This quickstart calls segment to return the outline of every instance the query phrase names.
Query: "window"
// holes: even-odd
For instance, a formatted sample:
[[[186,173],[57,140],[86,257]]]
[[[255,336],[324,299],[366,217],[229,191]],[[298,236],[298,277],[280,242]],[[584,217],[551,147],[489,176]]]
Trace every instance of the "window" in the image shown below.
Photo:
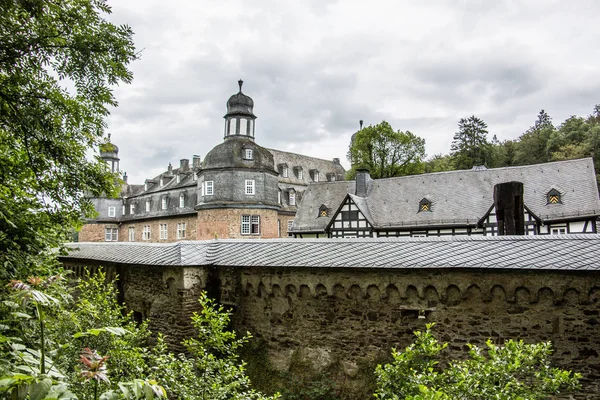
[[[181,178],[179,174],[177,175],[176,176],[176,182],[177,184],[181,182]]]
[[[128,238],[130,242],[136,241],[135,240],[135,227],[129,227],[128,230]]]
[[[122,215],[125,215],[126,211],[126,206],[124,203],[122,206]]]
[[[289,177],[288,176],[288,167],[284,165],[282,169],[282,176],[285,178]]]
[[[278,193],[278,204],[281,204],[281,190],[279,190]]]
[[[159,239],[164,240],[166,240],[168,237],[168,224],[160,224],[159,227]]]
[[[147,191],[148,189],[148,185],[147,181],[144,185],[144,191]]]
[[[197,172],[194,172],[193,175],[193,180],[196,181],[198,180],[198,176]]]
[[[241,234],[245,235],[252,234],[260,234],[260,216],[256,215],[241,215]]]
[[[214,181],[206,181],[204,182],[205,186],[205,195],[209,196],[214,194]]]
[[[431,200],[430,202],[427,198],[423,198],[419,203],[419,207],[418,212],[431,212],[432,210]]]
[[[167,198],[165,197],[163,197],[161,201],[161,206],[162,210],[166,210],[167,208]]]
[[[143,228],[143,232],[142,239],[145,240],[150,240],[151,230],[149,225],[145,225]]]
[[[135,203],[131,203],[130,206],[130,214],[134,214],[135,212]]]
[[[245,180],[245,194],[248,195],[254,195],[255,193],[255,180]]]
[[[116,207],[114,206],[109,206],[108,209],[108,217],[115,217],[116,213]]]
[[[551,234],[554,235],[562,235],[567,233],[566,228],[567,227],[558,227],[554,228],[551,228]]]
[[[185,206],[185,197],[184,193],[181,193],[179,197],[179,206],[180,208],[184,208]]]
[[[145,210],[146,212],[150,212],[150,202],[149,200],[145,202]]]
[[[177,226],[177,239],[185,239],[186,237],[186,223],[178,223]]]
[[[105,241],[118,241],[118,228],[105,228]]]
[[[303,178],[303,171],[301,167],[296,167],[295,169],[296,175],[299,180],[302,180]]]
[[[245,151],[244,158],[248,160],[252,160],[253,158],[253,150],[251,149],[245,149]]]
[[[161,176],[160,181],[160,183],[159,183],[161,187],[164,186],[164,180]]]
[[[547,204],[562,204],[561,193],[555,189],[551,189],[547,194]]]
[[[295,192],[294,190],[290,190],[288,193],[289,204],[290,206],[294,206],[296,203],[295,196]]]
[[[288,220],[287,225],[287,229],[289,233],[292,230],[293,226],[294,220]]]
[[[315,182],[319,182],[319,171],[315,169],[311,170],[310,169],[310,174],[313,181]]]
[[[324,205],[324,204],[320,206],[319,211],[318,217],[328,217],[329,215],[329,210],[326,205]]]

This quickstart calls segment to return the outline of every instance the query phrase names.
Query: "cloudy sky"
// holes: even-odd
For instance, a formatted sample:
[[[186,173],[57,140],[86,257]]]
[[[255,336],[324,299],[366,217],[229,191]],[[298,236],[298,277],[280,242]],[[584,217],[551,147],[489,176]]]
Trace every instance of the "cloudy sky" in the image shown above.
[[[164,171],[169,161],[176,167],[180,159],[205,154],[222,140],[227,98],[238,91],[237,79],[244,79],[244,92],[255,100],[256,141],[263,146],[329,159],[339,157],[347,168],[346,154],[351,134],[357,130],[360,118],[368,125],[387,120],[396,129],[410,131],[426,139],[427,154],[447,153],[459,119],[474,114],[488,123],[490,135],[496,134],[500,140],[516,138],[531,125],[543,107],[558,124],[571,115],[588,115],[600,100],[600,47],[597,42],[600,2],[593,0],[398,1],[272,0],[243,1],[239,0],[113,0],[111,21],[131,25],[142,58],[132,65],[135,82],[115,89],[120,105],[107,120],[114,143],[120,147],[121,167],[135,184]]]

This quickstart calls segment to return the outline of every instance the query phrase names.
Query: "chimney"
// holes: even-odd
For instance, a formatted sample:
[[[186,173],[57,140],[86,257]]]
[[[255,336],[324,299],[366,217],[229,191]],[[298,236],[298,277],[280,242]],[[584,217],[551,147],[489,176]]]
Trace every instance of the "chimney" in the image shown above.
[[[523,183],[514,181],[497,184],[494,187],[494,203],[496,210],[496,217],[498,225],[498,235],[524,235],[524,220]]]
[[[199,155],[193,155],[193,165],[192,163],[193,168],[200,168],[201,164],[201,159]]]
[[[172,166],[170,162],[168,165],[168,173],[171,174],[172,174]]]
[[[367,169],[357,169],[356,174],[356,186],[355,195],[359,197],[366,197],[367,195],[368,185],[371,180],[369,172]]]
[[[127,183],[128,177],[126,172],[124,172],[123,175],[122,179],[124,183]]]
[[[189,168],[189,159],[181,159],[180,162],[180,170],[187,171]]]
[[[333,163],[337,165],[341,164],[340,163],[340,159],[338,158],[333,158]]]

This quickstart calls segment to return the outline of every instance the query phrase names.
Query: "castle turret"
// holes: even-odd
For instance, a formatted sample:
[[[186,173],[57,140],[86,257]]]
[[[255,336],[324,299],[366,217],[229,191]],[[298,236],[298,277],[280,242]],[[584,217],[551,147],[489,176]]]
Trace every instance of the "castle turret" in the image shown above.
[[[119,162],[120,160],[118,156],[118,152],[119,150],[117,146],[110,142],[111,134],[108,134],[108,140],[104,143],[99,146],[100,154],[101,159],[105,161],[113,173],[119,173]]]
[[[243,80],[238,80],[239,92],[231,96],[227,102],[227,114],[224,116],[225,120],[224,138],[227,139],[233,137],[245,137],[254,140],[255,126],[255,119],[257,118],[253,113],[254,102],[250,97],[242,93]]]

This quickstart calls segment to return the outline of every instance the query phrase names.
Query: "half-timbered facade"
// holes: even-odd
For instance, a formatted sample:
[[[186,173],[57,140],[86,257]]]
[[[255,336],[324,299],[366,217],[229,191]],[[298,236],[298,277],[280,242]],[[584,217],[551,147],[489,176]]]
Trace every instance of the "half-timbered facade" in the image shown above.
[[[372,237],[420,237],[466,235],[473,236],[497,236],[498,225],[493,197],[494,185],[505,182],[515,181],[522,182],[524,187],[523,200],[524,205],[523,216],[525,235],[553,235],[577,233],[597,233],[596,221],[600,213],[600,204],[592,159],[579,159],[535,165],[489,169],[479,167],[473,169],[375,180],[371,180],[366,171],[358,171],[356,181],[315,183],[309,186],[301,203],[291,231],[295,238],[317,237],[351,238]]]

